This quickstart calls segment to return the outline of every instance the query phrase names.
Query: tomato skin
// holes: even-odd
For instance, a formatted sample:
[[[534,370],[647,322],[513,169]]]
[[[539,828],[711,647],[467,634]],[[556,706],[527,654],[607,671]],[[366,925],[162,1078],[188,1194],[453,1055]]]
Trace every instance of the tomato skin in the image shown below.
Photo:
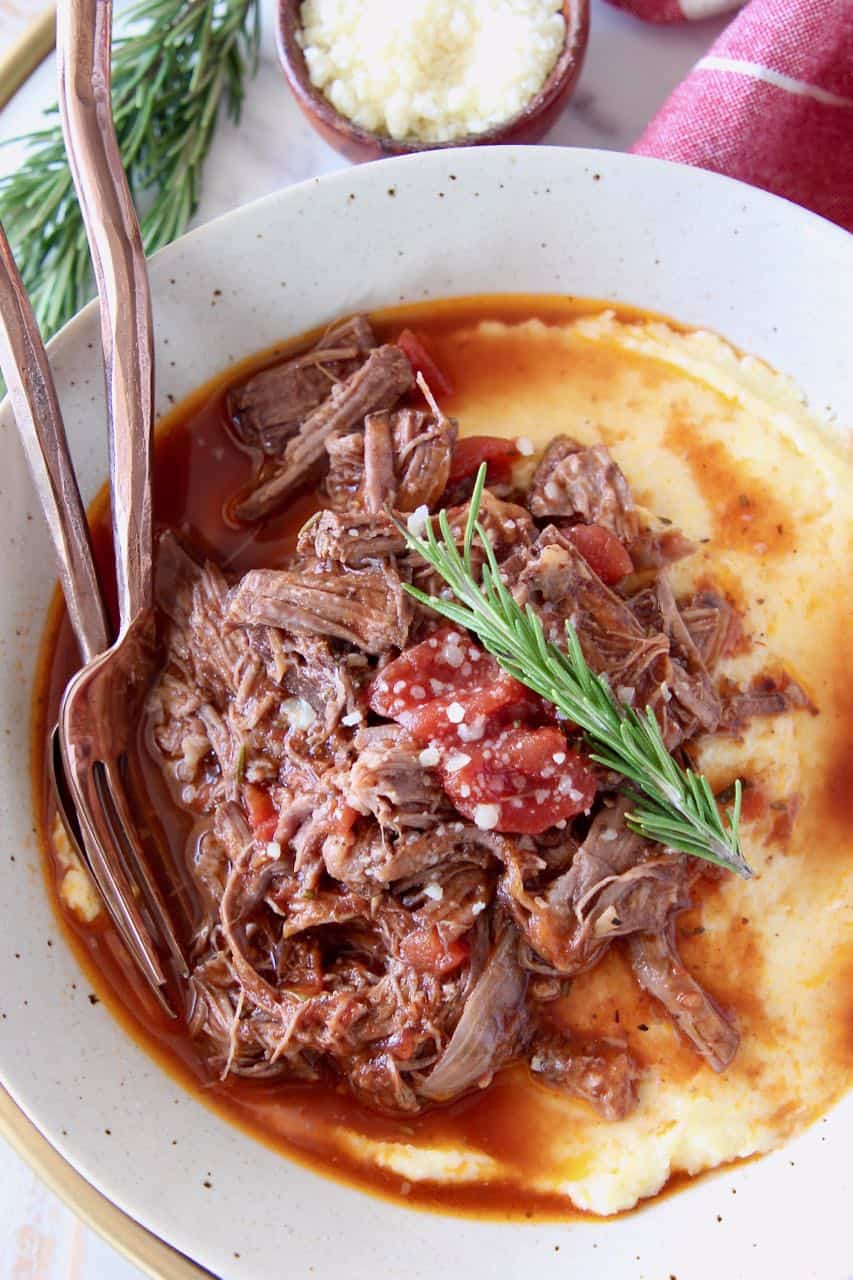
[[[435,398],[452,396],[454,388],[450,380],[435,361],[422,338],[409,329],[403,329],[397,338],[395,344],[407,357],[415,374],[421,373]]]
[[[455,690],[451,693],[434,699],[398,718],[422,747],[433,741],[465,742],[471,733],[481,736],[493,725],[508,718],[526,719],[528,714],[528,690],[499,668],[498,664],[489,658],[482,662],[483,684]],[[450,719],[450,709],[455,705],[462,708],[462,720],[457,723]]]
[[[386,666],[371,686],[368,699],[372,710],[403,725],[420,746],[435,740],[464,741],[471,731],[482,734],[496,719],[542,717],[541,699],[501,669],[497,662],[466,636],[451,627],[443,627],[430,638],[406,652]],[[454,703],[462,708],[462,720],[452,721],[448,714]]]
[[[268,842],[273,840],[278,823],[278,815],[267,791],[252,783],[245,783],[243,790],[244,802],[247,810],[248,818],[254,837],[261,842]]]
[[[483,435],[479,436],[466,436],[458,440],[454,449],[447,486],[449,488],[476,474],[483,462],[487,463],[487,480],[493,480],[507,477],[514,462],[520,455],[515,442],[506,438]]]
[[[488,805],[497,807],[497,820],[492,829],[502,832],[535,835],[590,808],[595,795],[597,783],[585,760],[568,746],[564,735],[555,727],[510,726],[487,741],[468,745],[457,757],[446,753],[439,767],[444,788],[458,810],[471,821],[476,821],[478,805]],[[461,768],[456,766],[460,754],[469,759]]]
[[[607,585],[612,585],[618,582],[633,571],[633,563],[626,549],[613,533],[599,525],[587,525],[581,524],[571,527],[567,532],[567,536],[600,579]]]
[[[470,948],[465,939],[444,940],[436,927],[432,926],[418,929],[409,934],[400,945],[400,950],[405,960],[417,970],[443,976],[453,971],[468,959]]]

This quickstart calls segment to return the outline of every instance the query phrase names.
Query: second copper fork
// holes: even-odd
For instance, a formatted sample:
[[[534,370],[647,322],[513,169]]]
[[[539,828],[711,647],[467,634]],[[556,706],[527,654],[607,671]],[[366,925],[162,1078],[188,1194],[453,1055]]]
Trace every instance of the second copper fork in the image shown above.
[[[118,849],[145,894],[150,911],[180,973],[187,969],[166,905],[147,864],[128,792],[128,760],[133,751],[144,700],[155,662],[154,639],[151,465],[154,366],[152,317],[147,273],[138,222],[122,165],[111,112],[110,80],[111,0],[62,0],[56,17],[60,107],[67,152],[90,246],[100,302],[109,422],[111,499],[120,618],[119,634],[111,649],[87,664],[69,683],[59,712],[60,740],[68,783],[86,845]]]

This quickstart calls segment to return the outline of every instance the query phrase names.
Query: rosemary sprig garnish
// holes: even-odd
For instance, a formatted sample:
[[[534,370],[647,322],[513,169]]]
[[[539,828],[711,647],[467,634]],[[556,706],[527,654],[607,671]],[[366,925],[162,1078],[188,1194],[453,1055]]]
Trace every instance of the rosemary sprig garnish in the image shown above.
[[[232,118],[238,119],[247,79],[255,71],[259,38],[259,0],[140,0],[126,13],[130,32],[114,41],[112,61],[113,110],[121,154],[135,200],[140,207],[143,242],[148,254],[183,233],[199,202],[201,169],[210,147],[221,102]],[[18,170],[0,179],[0,218],[12,247],[44,338],[50,338],[92,295],[88,247],[66,159],[59,120],[27,138],[28,154]],[[56,118],[55,104],[47,114]]]
[[[485,463],[480,469],[472,496],[460,554],[444,510],[438,516],[440,540],[431,521],[427,521],[424,537],[418,537],[394,520],[410,549],[418,552],[446,583],[455,599],[437,598],[406,584],[408,594],[444,617],[473,633],[509,674],[551,702],[583,731],[594,761],[623,775],[636,807],[625,819],[634,830],[651,840],[750,877],[751,873],[738,842],[742,784],[735,782],[733,806],[724,823],[706,777],[681,767],[666,749],[652,709],[642,714],[617,702],[605,677],[594,673],[585,660],[576,631],[570,622],[566,623],[567,648],[565,653],[544,636],[541,620],[529,605],[522,610],[503,583],[491,543],[477,518],[486,476]],[[475,535],[482,545],[486,559],[478,585],[472,568],[471,551]]]

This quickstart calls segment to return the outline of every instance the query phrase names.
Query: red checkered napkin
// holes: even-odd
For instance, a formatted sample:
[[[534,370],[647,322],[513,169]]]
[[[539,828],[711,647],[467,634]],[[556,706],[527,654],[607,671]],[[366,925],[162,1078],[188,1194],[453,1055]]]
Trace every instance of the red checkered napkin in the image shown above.
[[[740,179],[790,199],[853,231],[853,0],[750,0],[657,114],[632,149],[638,153],[696,165]],[[659,20],[666,12],[696,10],[701,0],[618,0],[620,5],[646,17],[653,8]]]

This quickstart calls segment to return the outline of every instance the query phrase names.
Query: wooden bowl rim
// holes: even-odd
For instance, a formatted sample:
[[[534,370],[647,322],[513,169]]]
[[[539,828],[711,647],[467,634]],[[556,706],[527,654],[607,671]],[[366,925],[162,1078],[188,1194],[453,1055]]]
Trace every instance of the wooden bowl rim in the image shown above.
[[[354,147],[380,151],[386,154],[403,154],[465,146],[498,144],[506,140],[519,128],[532,123],[542,116],[573,82],[579,72],[585,54],[590,24],[590,0],[563,0],[563,13],[566,20],[566,38],[562,49],[542,88],[520,111],[500,124],[486,131],[440,142],[425,142],[393,138],[388,135],[371,132],[357,125],[334,107],[322,91],[311,82],[301,45],[296,38],[302,0],[278,0],[276,37],[279,60],[292,91],[305,110]]]

